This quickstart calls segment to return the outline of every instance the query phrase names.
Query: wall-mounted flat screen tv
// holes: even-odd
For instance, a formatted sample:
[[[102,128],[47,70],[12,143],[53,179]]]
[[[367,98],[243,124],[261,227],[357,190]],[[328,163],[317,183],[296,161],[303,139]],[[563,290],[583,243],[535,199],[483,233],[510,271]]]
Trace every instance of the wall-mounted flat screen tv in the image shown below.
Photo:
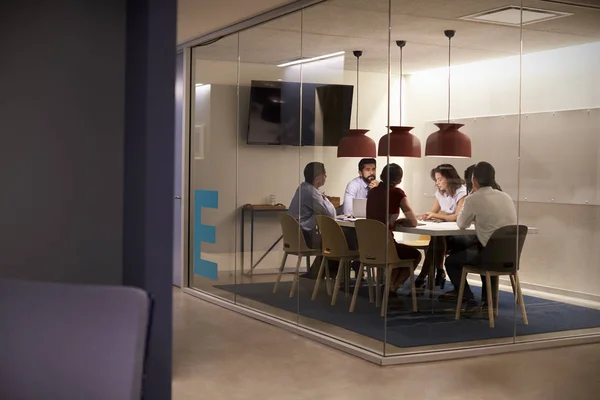
[[[250,91],[247,143],[257,145],[326,146],[337,146],[340,139],[349,129],[352,109],[353,85],[323,84],[275,81],[252,81]]]

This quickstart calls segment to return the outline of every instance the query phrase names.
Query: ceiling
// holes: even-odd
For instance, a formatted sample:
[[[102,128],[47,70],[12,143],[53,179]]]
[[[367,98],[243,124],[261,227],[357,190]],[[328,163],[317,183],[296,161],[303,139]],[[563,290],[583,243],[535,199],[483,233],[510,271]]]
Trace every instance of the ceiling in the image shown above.
[[[177,43],[180,44],[249,18],[267,11],[289,3],[293,3],[293,0],[223,0],[216,1],[212,0],[178,0],[177,35]]]
[[[388,0],[330,0],[305,10],[239,33],[240,59],[244,62],[274,65],[282,61],[302,56],[310,57],[346,50],[345,68],[351,70],[355,68],[355,60],[351,50],[359,49],[364,51],[361,61],[361,71],[387,72],[388,48]],[[442,32],[447,29],[456,29],[456,35],[452,40],[452,64],[456,65],[519,54],[521,46],[521,28],[457,19],[467,15],[509,5],[521,5],[519,0],[392,0],[392,57],[398,57],[399,52],[394,40],[407,40],[404,50],[404,72],[408,73],[448,65],[448,40]],[[523,0],[523,6],[572,13],[572,16],[526,25],[523,29],[523,51],[528,53],[592,42],[600,41],[600,1],[585,1],[593,7],[585,7],[539,0]],[[237,61],[238,37],[232,36],[194,50],[197,58],[213,60]]]

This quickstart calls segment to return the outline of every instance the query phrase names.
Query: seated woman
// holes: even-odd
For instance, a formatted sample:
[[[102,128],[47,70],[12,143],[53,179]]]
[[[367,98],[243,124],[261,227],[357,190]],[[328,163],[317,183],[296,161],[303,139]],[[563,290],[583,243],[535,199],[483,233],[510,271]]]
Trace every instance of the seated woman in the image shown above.
[[[389,164],[383,168],[381,175],[381,182],[377,187],[371,188],[367,196],[366,215],[367,218],[377,220],[387,225],[392,231],[397,223],[405,226],[416,227],[418,222],[404,191],[396,186],[402,182],[403,170],[398,164]],[[392,271],[391,280],[388,286],[389,290],[389,296],[394,298],[399,287],[409,278],[410,272],[408,268],[397,268]],[[413,259],[415,269],[420,262],[421,256],[420,252],[414,248],[400,243],[396,243],[396,250],[400,259]],[[401,209],[404,214],[405,218],[398,219]],[[389,208],[386,208],[386,203],[389,198]]]
[[[431,178],[435,181],[437,188],[433,205],[431,211],[417,217],[426,220],[433,220],[451,222],[456,221],[457,217],[461,210],[467,193],[467,189],[454,166],[447,164],[442,164],[431,170]],[[444,237],[431,237],[430,243],[427,250],[423,266],[415,284],[418,289],[423,289],[425,286],[425,279],[429,273],[431,262],[436,266],[435,286],[444,288],[446,275],[443,267],[444,257],[446,253],[446,241]]]
[[[468,166],[467,168],[464,172],[464,180],[466,184],[467,192],[469,194],[471,194],[473,189],[473,185],[472,181],[473,171],[475,167],[475,164]],[[494,190],[502,191],[502,190],[499,184],[495,181],[494,181],[491,186]]]

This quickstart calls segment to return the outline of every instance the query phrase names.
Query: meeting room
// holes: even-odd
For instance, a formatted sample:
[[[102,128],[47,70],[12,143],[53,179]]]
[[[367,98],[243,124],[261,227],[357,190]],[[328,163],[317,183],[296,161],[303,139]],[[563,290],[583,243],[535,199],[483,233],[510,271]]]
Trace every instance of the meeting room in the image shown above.
[[[194,47],[188,54],[189,90],[189,184],[186,291],[373,361],[395,363],[408,356],[436,354],[443,358],[453,351],[491,351],[499,346],[550,346],[558,340],[584,340],[600,335],[600,24],[600,9],[538,0],[489,1],[327,0]]]

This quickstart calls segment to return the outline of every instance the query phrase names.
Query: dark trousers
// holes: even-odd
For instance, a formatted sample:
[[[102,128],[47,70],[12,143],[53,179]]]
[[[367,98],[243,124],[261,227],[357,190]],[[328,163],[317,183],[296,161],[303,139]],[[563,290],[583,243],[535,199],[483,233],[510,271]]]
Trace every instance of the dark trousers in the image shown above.
[[[445,263],[447,274],[457,292],[459,291],[462,275],[462,269],[464,265],[478,266],[480,262],[480,252],[483,248],[476,236],[453,236],[447,238],[447,243],[450,253],[447,257]],[[481,276],[482,282],[482,301],[487,301],[487,288],[485,276]],[[468,299],[475,298],[467,282],[465,282],[464,297]],[[492,290],[495,291],[496,284],[498,277],[492,277]]]

